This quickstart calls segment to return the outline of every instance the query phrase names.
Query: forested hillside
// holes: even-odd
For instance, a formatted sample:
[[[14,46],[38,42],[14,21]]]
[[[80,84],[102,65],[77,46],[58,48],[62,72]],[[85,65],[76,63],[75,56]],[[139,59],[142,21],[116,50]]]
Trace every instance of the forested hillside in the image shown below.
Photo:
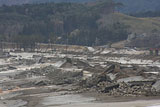
[[[142,12],[151,11],[160,10],[160,0],[115,0],[113,1],[123,3],[124,6],[120,8],[118,8],[118,11],[125,13],[133,13]],[[41,3],[56,2],[80,2],[78,3],[88,2],[99,1],[97,0],[0,0],[0,6],[5,4],[6,5],[15,5],[26,4]]]
[[[14,5],[27,4],[39,3],[43,3],[56,2],[82,2],[95,1],[93,0],[0,0],[0,5]]]
[[[3,41],[20,43],[27,44],[33,44],[37,42],[43,42],[47,43],[47,42],[63,44],[86,45],[92,46],[93,45],[103,45],[108,43],[109,42],[113,42],[126,39],[128,34],[127,27],[126,25],[117,21],[118,22],[111,23],[104,27],[101,27],[102,23],[98,22],[99,19],[101,19],[102,15],[107,15],[114,12],[114,8],[115,8],[117,4],[116,4],[111,0],[107,0],[100,2],[96,2],[94,5],[90,6],[84,4],[70,3],[57,3],[41,4],[37,4],[17,6],[2,6],[0,9],[0,40]]]
[[[160,24],[159,20],[160,12],[158,11],[150,11],[134,13],[130,16],[124,14],[118,13],[116,9],[125,7],[126,6],[120,3],[113,2],[113,0],[99,0],[95,2],[83,3],[50,3],[32,4],[16,5],[8,6],[4,5],[0,7],[0,42],[12,42],[21,44],[24,46],[33,45],[40,42],[43,43],[50,43],[48,42],[62,44],[82,45],[86,45],[90,46],[97,45],[104,45],[108,43],[115,42],[128,39],[127,38],[130,33],[135,33],[138,35],[144,34],[148,36],[153,35],[158,35],[160,32]],[[139,17],[153,17],[156,16],[156,18],[136,18]],[[138,3],[143,4],[143,1]],[[122,1],[127,3],[126,0]],[[137,17],[131,17],[135,15]],[[157,3],[159,6],[158,2]]]

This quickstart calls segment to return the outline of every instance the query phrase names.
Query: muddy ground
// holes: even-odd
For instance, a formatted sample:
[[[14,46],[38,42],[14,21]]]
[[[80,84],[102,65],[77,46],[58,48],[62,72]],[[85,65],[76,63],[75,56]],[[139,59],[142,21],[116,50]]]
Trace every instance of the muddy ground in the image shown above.
[[[117,105],[124,107],[146,107],[159,105],[160,85],[160,65],[159,56],[149,56],[146,50],[122,49],[123,50],[107,49],[101,50],[96,48],[92,48],[92,50],[88,50],[88,52],[61,52],[63,51],[49,52],[12,52],[7,56],[0,57],[0,107],[62,107],[77,107],[81,106],[88,107],[92,106],[95,107],[117,107]]]

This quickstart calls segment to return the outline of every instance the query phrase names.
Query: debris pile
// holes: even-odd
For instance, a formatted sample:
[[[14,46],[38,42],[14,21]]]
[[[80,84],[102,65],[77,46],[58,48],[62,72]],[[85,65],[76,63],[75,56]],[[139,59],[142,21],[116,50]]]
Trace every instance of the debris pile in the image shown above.
[[[117,64],[110,64],[104,71],[104,72],[92,75],[93,76],[83,81],[81,85],[86,88],[90,90],[95,90],[101,93],[106,93],[107,95],[114,96],[147,96],[160,95],[160,82],[158,79],[160,76],[156,74],[149,73],[149,72],[147,73],[146,69],[141,67],[122,67],[121,65]]]
[[[62,71],[61,71],[57,69],[58,70],[51,71],[53,72],[49,72],[47,76],[51,82],[51,84],[57,85],[70,84],[78,83],[82,78],[83,77],[83,73],[82,72],[78,72],[64,71],[66,72]]]
[[[106,93],[106,95],[115,96],[147,96],[160,95],[160,77],[159,68],[151,67],[141,67],[134,65],[125,65],[117,63],[110,62],[102,63],[94,63],[89,61],[85,61],[78,59],[67,58],[59,59],[58,62],[56,58],[54,61],[51,57],[51,59],[37,56],[33,56],[38,59],[38,63],[47,62],[52,59],[52,65],[49,65],[44,67],[30,69],[20,73],[15,76],[14,75],[14,79],[24,79],[22,78],[30,79],[30,81],[26,83],[18,85],[16,85],[20,87],[31,86],[38,86],[55,85],[59,85],[70,84],[74,85],[79,86],[79,90],[78,88],[77,91],[86,90],[96,91],[102,93]],[[26,61],[28,66],[31,63],[37,63],[37,60],[31,59],[34,61],[32,62],[29,61],[30,59],[26,60],[20,62],[22,62]],[[38,77],[38,79],[37,80],[32,77]],[[14,69],[11,65],[10,69]],[[101,66],[102,64],[106,66]],[[43,61],[39,61],[42,60],[43,58]]]
[[[25,72],[23,72],[15,76],[14,79],[30,78],[34,76],[34,77],[37,76],[44,76],[46,79],[39,80],[34,83],[31,84],[38,86],[49,85],[53,84],[55,85],[70,84],[77,83],[82,79],[83,75],[83,73],[81,72],[75,72],[67,71],[63,71],[60,69],[56,68],[53,66],[46,66],[48,67],[40,68],[36,68],[29,70]]]

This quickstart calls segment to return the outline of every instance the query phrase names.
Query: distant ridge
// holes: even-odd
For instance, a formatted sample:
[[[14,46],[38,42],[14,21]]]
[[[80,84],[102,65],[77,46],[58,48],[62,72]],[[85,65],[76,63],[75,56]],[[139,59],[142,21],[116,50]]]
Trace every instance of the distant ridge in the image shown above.
[[[113,0],[116,2],[120,2],[124,4],[124,6],[123,7],[118,9],[118,11],[122,12],[123,13],[135,13],[142,12],[151,11],[155,11],[160,10],[160,0]],[[56,2],[83,2],[96,1],[94,0],[0,0],[0,6],[5,5],[17,5],[26,4],[41,3]]]
[[[92,0],[0,0],[0,6],[5,5],[15,5],[28,4],[38,3],[42,3],[55,2],[83,2],[94,1]]]

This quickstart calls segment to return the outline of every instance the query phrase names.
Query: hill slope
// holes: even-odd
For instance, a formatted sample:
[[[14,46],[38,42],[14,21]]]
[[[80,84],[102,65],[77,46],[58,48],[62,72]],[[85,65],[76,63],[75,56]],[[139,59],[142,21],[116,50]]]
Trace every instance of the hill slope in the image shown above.
[[[157,33],[160,33],[160,17],[146,18],[140,18],[134,17],[120,13],[112,13],[114,14],[107,15],[103,15],[103,18],[98,21],[102,21],[100,22],[103,23],[104,26],[110,23],[120,22],[125,24],[128,25],[130,31],[133,32],[137,33],[138,34],[146,33],[150,35],[151,33],[152,35],[153,31],[157,31]]]
[[[160,10],[160,0],[114,0],[114,1],[123,3],[124,4],[123,8],[120,8],[119,10],[124,13],[135,13],[140,12],[151,11]]]
[[[149,47],[151,48],[156,47],[160,47],[160,42],[159,44],[160,38],[160,17],[141,18],[134,17],[119,13],[113,13],[115,14],[106,15],[102,16],[104,17],[99,20],[102,24],[103,22],[103,27],[106,26],[107,26],[111,23],[119,22],[121,23],[125,23],[123,24],[128,25],[128,29],[131,34],[129,36],[127,41],[124,41],[116,43],[111,46],[116,47],[124,47],[126,45],[132,47]]]
[[[89,45],[89,46],[98,45],[105,45],[106,43],[115,42],[127,39],[129,32],[136,33],[140,35],[144,33],[149,36],[155,34],[160,34],[160,18],[156,17],[157,18],[140,18],[134,17],[119,13],[114,12],[115,3],[106,1],[108,2],[101,2],[96,4],[92,6],[89,6],[85,4],[75,3],[58,3],[38,4],[34,4],[19,6],[4,6],[0,7],[0,41],[14,42],[28,44],[33,44],[36,42],[48,42],[64,44]]]

